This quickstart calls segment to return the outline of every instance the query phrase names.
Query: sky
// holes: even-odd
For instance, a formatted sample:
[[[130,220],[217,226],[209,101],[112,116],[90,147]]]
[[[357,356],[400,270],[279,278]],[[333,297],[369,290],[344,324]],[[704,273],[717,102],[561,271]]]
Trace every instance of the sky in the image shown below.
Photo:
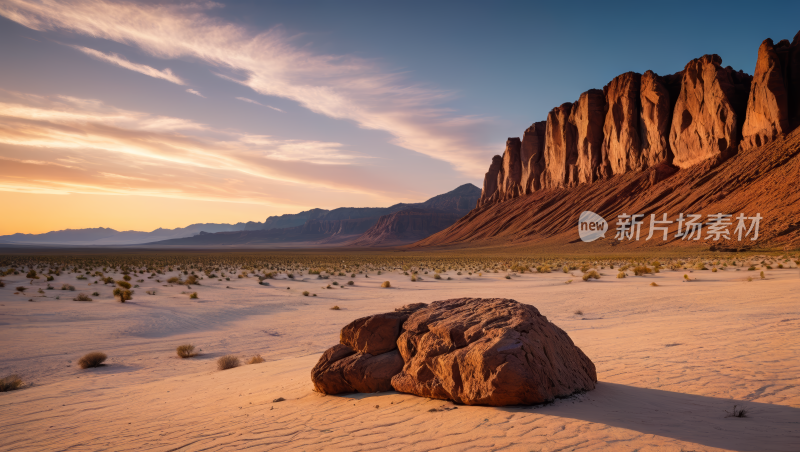
[[[651,2],[561,2],[208,1],[0,0],[0,197],[5,210],[0,219],[0,235],[92,227],[147,231],[199,223],[237,223],[315,208],[388,206],[400,202],[420,202],[469,182],[480,186],[493,155],[502,153],[507,137],[518,137],[533,122],[544,120],[549,110],[628,71],[668,74],[680,71],[688,61],[708,53],[720,54],[725,64],[752,74],[761,41],[791,39],[800,29],[800,2],[773,2],[767,9],[750,2],[671,2],[668,8]]]

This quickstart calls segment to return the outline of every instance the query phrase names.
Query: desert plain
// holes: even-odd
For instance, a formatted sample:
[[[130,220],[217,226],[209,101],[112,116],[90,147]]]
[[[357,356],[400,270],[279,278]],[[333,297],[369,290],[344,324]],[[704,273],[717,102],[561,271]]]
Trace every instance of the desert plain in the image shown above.
[[[543,272],[445,270],[435,279],[433,269],[419,269],[417,282],[402,268],[317,276],[306,271],[278,272],[261,283],[256,274],[239,269],[213,278],[206,276],[190,287],[166,281],[181,272],[141,273],[132,299],[122,304],[114,299],[111,284],[95,283],[100,277],[76,280],[77,273],[62,271],[50,281],[26,278],[25,272],[3,276],[0,291],[0,377],[16,374],[25,382],[22,389],[0,393],[0,450],[127,450],[184,451],[217,450],[458,450],[579,451],[583,450],[658,451],[800,451],[800,271],[793,259],[780,268],[764,269],[760,261],[786,262],[779,257],[748,256],[748,262],[711,271],[689,267],[618,278],[619,267],[595,264],[601,278],[584,281],[581,270]],[[314,392],[309,373],[323,352],[339,341],[339,330],[351,320],[410,304],[460,297],[509,298],[532,305],[565,331],[597,366],[598,384],[594,390],[542,405],[501,407],[466,406],[394,392],[327,396]],[[109,355],[103,367],[80,369],[76,360],[94,350]],[[220,371],[216,359],[229,354],[239,356],[242,366]],[[183,360],[176,355],[176,347],[185,343],[195,344],[200,354]],[[80,293],[99,293],[89,301],[72,300]],[[746,417],[729,417],[734,408],[746,410]],[[265,363],[244,364],[257,353]],[[121,281],[118,268],[104,275]]]

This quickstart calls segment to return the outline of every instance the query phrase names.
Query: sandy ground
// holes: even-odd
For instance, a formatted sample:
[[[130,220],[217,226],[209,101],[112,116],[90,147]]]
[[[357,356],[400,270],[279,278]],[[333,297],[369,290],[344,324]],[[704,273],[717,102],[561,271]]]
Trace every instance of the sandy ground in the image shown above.
[[[766,281],[749,271],[668,271],[645,277],[614,278],[618,270],[601,270],[605,277],[590,283],[564,273],[518,275],[507,281],[502,273],[479,276],[448,274],[453,280],[435,280],[428,275],[418,283],[399,273],[318,280],[313,275],[297,280],[270,280],[270,286],[259,286],[256,278],[200,281],[198,300],[190,300],[185,286],[166,287],[152,279],[140,284],[132,301],[122,304],[112,301],[111,286],[91,285],[64,274],[50,284],[72,283],[78,291],[45,291],[46,298],[35,292],[48,284],[40,279],[26,294],[14,295],[14,287],[27,282],[23,275],[3,277],[7,286],[0,290],[0,376],[17,373],[33,386],[0,395],[0,449],[5,450],[406,450],[514,450],[537,451],[604,450],[748,450],[800,451],[800,272],[795,268],[767,271]],[[321,352],[338,341],[339,329],[354,318],[394,309],[401,305],[463,296],[512,298],[533,305],[570,335],[598,367],[598,389],[544,406],[499,408],[456,406],[451,403],[395,393],[324,396],[312,391],[309,375]],[[215,360],[226,353],[246,358],[259,352],[268,362],[217,372]],[[108,366],[80,371],[74,361],[94,349],[109,354]],[[188,341],[203,349],[199,357],[183,360],[175,357],[175,347]],[[748,408],[748,418],[725,417],[734,404]],[[101,293],[91,303],[71,300],[79,291]],[[343,284],[352,279],[354,287],[323,289],[334,280]],[[392,282],[391,290],[378,287],[384,279]],[[682,283],[684,273],[697,280]],[[307,289],[317,297],[301,295]]]

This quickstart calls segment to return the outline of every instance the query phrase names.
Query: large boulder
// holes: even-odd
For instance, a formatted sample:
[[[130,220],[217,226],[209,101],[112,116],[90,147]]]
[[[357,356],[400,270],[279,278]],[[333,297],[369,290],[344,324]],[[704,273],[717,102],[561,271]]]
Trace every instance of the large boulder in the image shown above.
[[[340,333],[340,343],[349,347],[360,353],[368,353],[372,355],[377,355],[396,349],[396,341],[400,334],[402,325],[411,313],[408,312],[392,312],[360,318],[343,327]]]
[[[668,88],[663,79],[652,71],[648,70],[641,77],[640,89],[641,127],[639,138],[641,143],[641,162],[643,167],[653,167],[661,163],[672,163],[672,153],[669,146],[669,136],[673,105],[673,100],[670,95]]]
[[[525,131],[521,142],[520,157],[522,164],[522,177],[521,182],[523,194],[528,194],[541,189],[541,176],[545,166],[544,149],[545,151],[545,141],[546,121],[541,121],[533,124]]]
[[[569,121],[573,104],[568,102],[548,112],[545,136],[545,171],[542,175],[542,187],[548,189],[569,187],[577,184],[577,168],[576,127]]]
[[[602,152],[612,174],[621,174],[643,168],[641,156],[642,151],[639,133],[640,109],[640,96],[641,74],[633,72],[627,72],[616,77],[604,87],[607,109],[603,131],[604,138]]]
[[[447,399],[463,404],[496,406],[543,403],[581,391],[594,389],[597,378],[594,364],[572,341],[566,333],[543,317],[535,307],[507,299],[460,298],[435,302],[411,315],[404,325],[404,330],[397,342],[399,350],[405,363],[402,371],[392,378],[391,384],[397,391],[435,399]]]
[[[498,189],[498,175],[502,168],[503,159],[500,156],[496,155],[492,158],[492,162],[488,170],[485,175],[481,196],[476,207],[480,207],[490,202],[493,198]]]
[[[605,111],[605,98],[602,90],[593,89],[581,94],[580,98],[573,106],[570,116],[570,121],[576,128],[577,176],[578,183],[591,183],[605,176],[606,172],[603,166],[602,152]]]
[[[735,154],[738,148],[741,127],[746,107],[746,96],[742,100],[742,92],[746,86],[749,93],[750,76],[721,66],[722,59],[717,55],[705,55],[688,63],[683,72],[680,94],[674,110],[670,133],[670,144],[674,157],[673,163],[680,168],[687,168],[706,160],[722,161]]]
[[[391,378],[403,368],[403,360],[397,349],[378,355],[366,353],[358,353],[347,345],[338,344],[325,352],[316,365],[312,370],[311,376],[315,391],[325,394],[354,393],[353,392],[367,393],[392,391]]]

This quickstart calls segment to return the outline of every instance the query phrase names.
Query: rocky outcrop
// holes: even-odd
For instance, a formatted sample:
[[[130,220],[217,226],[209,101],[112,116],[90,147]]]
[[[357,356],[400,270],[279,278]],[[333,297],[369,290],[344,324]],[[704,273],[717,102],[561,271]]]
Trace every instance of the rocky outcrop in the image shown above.
[[[640,125],[641,161],[642,167],[652,167],[662,163],[672,163],[672,154],[669,144],[669,135],[672,116],[673,104],[677,96],[671,97],[668,89],[662,78],[653,72],[648,70],[642,75],[640,85]]]
[[[545,137],[545,170],[542,176],[541,186],[548,189],[568,187],[577,184],[577,163],[576,132],[575,126],[569,121],[573,103],[565,103],[548,113]]]
[[[771,39],[766,39],[760,46],[752,85],[749,95],[745,122],[742,129],[742,139],[740,147],[743,150],[759,147],[796,127],[800,121],[800,70],[800,32],[791,45],[788,40],[784,40],[775,45]]]
[[[493,157],[492,162],[486,174],[485,173],[483,188],[481,196],[478,202],[478,207],[488,204],[498,190],[498,175],[502,168],[503,161],[502,157],[496,155]]]
[[[391,380],[403,367],[403,359],[397,350],[396,341],[402,331],[402,325],[412,313],[428,305],[421,303],[414,303],[397,309],[393,312],[369,316],[358,319],[345,326],[340,333],[340,343],[327,350],[312,370],[311,377],[315,390],[325,394],[334,394],[356,392],[366,393],[392,391]]]
[[[392,214],[383,216],[369,229],[356,239],[347,244],[355,246],[395,246],[410,243],[423,239],[452,225],[462,217],[463,213],[428,209],[409,208]]]
[[[628,72],[613,79],[603,90],[606,98],[607,110],[603,132],[604,138],[602,150],[604,159],[608,164],[612,175],[621,174],[634,170],[638,170],[643,167],[641,157],[642,150],[639,135],[641,74]]]
[[[508,138],[503,158],[502,170],[498,175],[498,189],[500,192],[500,199],[507,199],[519,196],[522,192],[521,184],[522,172],[522,166],[520,153],[521,143],[519,138]]]
[[[507,299],[462,298],[435,302],[411,315],[404,325],[405,330],[397,341],[399,350],[405,363],[401,372],[392,378],[392,385],[397,391],[430,398],[451,400],[460,404],[499,406],[542,403],[577,392],[594,389],[597,378],[594,364],[572,341],[566,333],[543,317],[535,307]]]
[[[522,164],[522,178],[521,182],[523,194],[527,194],[541,189],[541,176],[545,167],[544,151],[545,147],[546,120],[533,123],[524,133],[521,143],[520,157]]]
[[[581,94],[580,98],[573,106],[570,115],[570,123],[574,125],[576,134],[576,147],[577,157],[576,166],[578,183],[591,183],[606,175],[602,154],[604,121],[605,115],[605,99],[603,91],[594,89]]]
[[[688,63],[684,70],[681,89],[674,111],[670,134],[670,145],[674,155],[673,163],[680,168],[687,168],[706,160],[722,161],[734,154],[738,148],[740,133],[740,124],[744,119],[744,102],[742,95],[745,85],[749,93],[749,76],[721,66],[722,59],[717,55],[706,55]]]

